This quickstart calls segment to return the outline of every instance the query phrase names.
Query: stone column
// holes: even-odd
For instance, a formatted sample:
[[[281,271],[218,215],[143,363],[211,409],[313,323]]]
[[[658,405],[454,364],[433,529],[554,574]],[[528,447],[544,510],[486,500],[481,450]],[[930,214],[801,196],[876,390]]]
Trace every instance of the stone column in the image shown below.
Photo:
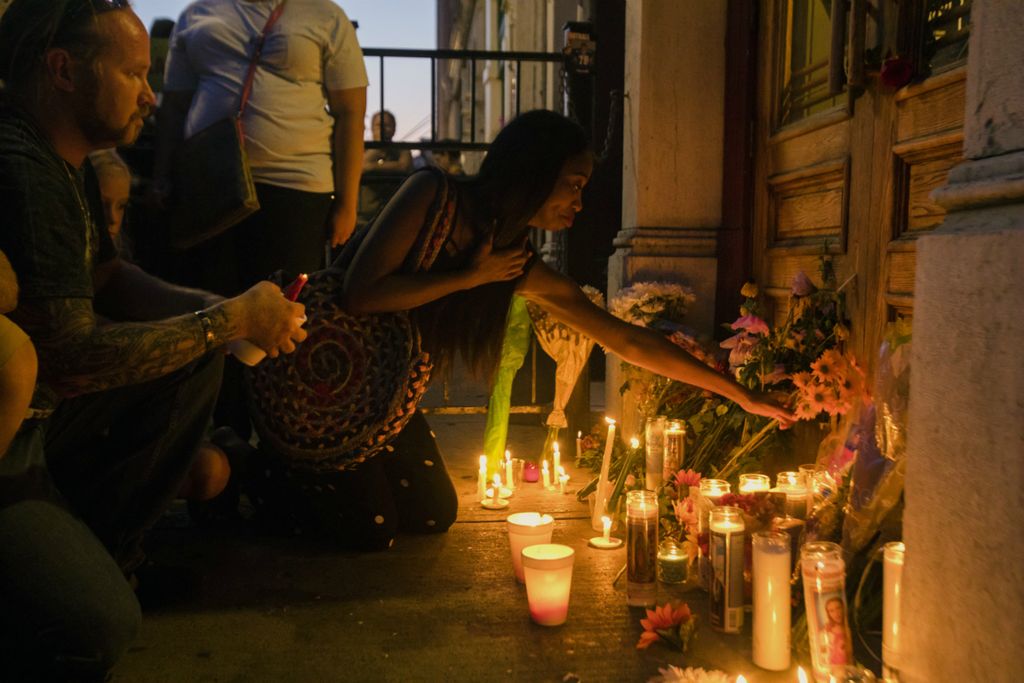
[[[717,260],[716,240],[721,221],[721,206],[725,64],[726,0],[707,0],[696,12],[690,3],[673,0],[627,0],[624,123],[623,204],[622,224],[608,268],[608,297],[634,282],[650,280],[679,281],[691,287],[699,297],[686,322],[699,333],[712,333]],[[606,402],[609,413],[627,420],[622,433],[626,439],[634,433],[633,407],[620,405],[620,359],[609,354],[607,365]]]
[[[904,536],[907,545],[903,602],[904,681],[1017,681],[1024,641],[1024,368],[1021,341],[1024,337],[1024,74],[1024,16],[1018,0],[975,0],[971,15],[964,149],[966,161],[951,171],[947,184],[933,195],[948,212],[944,225],[918,242]]]

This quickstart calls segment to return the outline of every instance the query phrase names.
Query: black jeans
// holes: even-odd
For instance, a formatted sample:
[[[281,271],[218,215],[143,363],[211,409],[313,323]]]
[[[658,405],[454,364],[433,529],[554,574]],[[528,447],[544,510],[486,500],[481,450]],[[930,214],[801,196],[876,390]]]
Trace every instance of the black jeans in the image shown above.
[[[127,574],[141,563],[143,556],[140,545],[143,533],[153,525],[174,499],[189,470],[216,403],[223,367],[223,354],[212,353],[178,370],[156,380],[65,400],[45,424],[47,464],[54,483],[76,513],[88,524]]]
[[[391,546],[398,532],[421,534],[445,532],[456,521],[458,503],[457,494],[426,419],[418,410],[403,430],[382,453],[361,464],[353,470],[312,472],[289,467],[284,459],[261,444],[261,462],[255,467],[248,493],[259,513],[269,522],[321,535],[345,548],[368,551],[382,550]]]

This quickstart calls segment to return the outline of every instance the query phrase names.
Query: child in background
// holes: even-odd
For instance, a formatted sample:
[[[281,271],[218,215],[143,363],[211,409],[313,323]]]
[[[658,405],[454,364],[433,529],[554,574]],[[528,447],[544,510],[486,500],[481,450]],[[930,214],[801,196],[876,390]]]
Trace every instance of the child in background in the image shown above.
[[[128,206],[133,178],[129,167],[113,148],[90,153],[89,157],[98,178],[107,229],[121,257],[127,260],[131,259],[130,241],[123,230],[125,211]]]

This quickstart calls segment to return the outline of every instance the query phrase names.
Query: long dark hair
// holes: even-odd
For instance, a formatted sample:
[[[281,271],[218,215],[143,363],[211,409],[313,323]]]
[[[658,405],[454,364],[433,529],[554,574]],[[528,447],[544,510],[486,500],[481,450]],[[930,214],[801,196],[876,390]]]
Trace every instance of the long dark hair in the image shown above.
[[[530,221],[551,194],[567,160],[591,149],[586,133],[579,124],[559,114],[544,110],[534,110],[520,115],[507,124],[494,139],[476,176],[463,182],[463,188],[473,199],[473,225],[478,242],[494,235],[496,248],[507,247],[526,237]],[[500,357],[507,311],[516,282],[493,283],[454,293],[419,308],[414,313],[427,349],[433,357],[436,370],[443,375],[450,369],[452,361],[457,353],[477,377],[492,379]]]

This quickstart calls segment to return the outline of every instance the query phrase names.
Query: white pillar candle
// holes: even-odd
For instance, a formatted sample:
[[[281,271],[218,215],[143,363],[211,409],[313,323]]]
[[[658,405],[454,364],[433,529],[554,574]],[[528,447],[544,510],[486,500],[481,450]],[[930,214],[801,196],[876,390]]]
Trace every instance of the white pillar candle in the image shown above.
[[[483,500],[486,498],[487,482],[487,455],[480,455],[479,460],[478,485],[478,500]]]
[[[789,536],[782,532],[766,531],[753,534],[752,543],[753,617],[752,643],[753,663],[762,668],[774,671],[781,671],[789,668],[791,655],[790,638],[790,577],[791,565]]]
[[[597,488],[595,492],[595,505],[591,521],[593,530],[601,530],[601,517],[607,513],[607,504],[611,491],[611,483],[609,479],[609,471],[615,437],[616,424],[614,419],[604,418],[608,424],[608,432]]]
[[[682,421],[674,420],[668,422],[664,434],[663,471],[663,480],[670,481],[684,465],[685,455],[685,425]]]
[[[710,593],[710,622],[713,629],[726,633],[738,633],[742,630],[744,607],[744,535],[745,527],[741,508],[732,506],[721,506],[711,510],[709,548],[712,575]]]
[[[522,549],[533,545],[550,543],[553,529],[553,516],[534,512],[522,512],[507,516],[507,524],[513,568],[516,579],[519,583],[524,583],[524,577],[522,559]]]
[[[606,543],[610,543],[611,519],[608,515],[602,516],[603,532],[602,540]]]
[[[905,550],[904,542],[889,542],[884,547],[883,584],[883,631],[882,650],[885,679],[896,679],[901,666],[900,655],[900,639],[902,576]]]
[[[565,494],[568,481],[569,481],[569,475],[565,474],[559,475],[559,489],[561,494]]]
[[[645,489],[650,490],[656,490],[663,484],[663,472],[666,420],[664,415],[647,419],[645,426]]]
[[[542,485],[544,489],[549,489],[551,486],[550,473],[548,465],[548,461],[545,459],[542,463]]]
[[[512,460],[510,451],[506,449],[504,462],[505,472],[505,478],[508,488],[512,489],[514,488],[513,475]]]
[[[553,443],[553,471],[556,473],[560,473],[561,464],[560,463],[560,448],[557,441]]]
[[[567,619],[574,555],[573,549],[565,545],[553,544],[539,544],[526,547],[521,551],[528,602],[531,618],[538,624],[546,626],[555,626],[563,624]]]

